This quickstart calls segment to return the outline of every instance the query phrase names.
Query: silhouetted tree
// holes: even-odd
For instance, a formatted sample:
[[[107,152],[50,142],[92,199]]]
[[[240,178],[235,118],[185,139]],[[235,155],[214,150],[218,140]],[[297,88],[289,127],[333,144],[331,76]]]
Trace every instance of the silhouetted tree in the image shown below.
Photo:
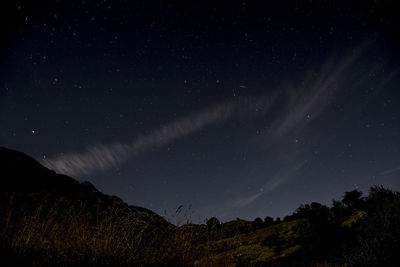
[[[208,231],[214,231],[219,229],[221,225],[219,220],[215,217],[213,217],[209,219],[206,222],[206,224]]]
[[[261,218],[257,217],[252,223],[252,227],[254,230],[258,230],[263,228],[264,226],[264,224]]]
[[[206,225],[208,233],[208,235],[207,235],[210,240],[215,240],[219,238],[220,238],[221,232],[221,224],[219,220],[215,217],[212,217],[206,221]]]
[[[266,226],[270,226],[274,224],[274,219],[272,217],[268,216],[264,218],[264,225]]]
[[[352,211],[360,209],[362,205],[363,201],[361,197],[362,197],[362,192],[355,190],[349,192],[345,192],[342,202],[345,206],[351,209]]]
[[[298,218],[305,219],[305,222],[300,225],[298,229],[300,236],[300,241],[305,250],[306,255],[312,259],[326,259],[334,254],[335,247],[340,239],[337,238],[339,235],[340,224],[335,224],[332,218],[331,212],[329,208],[319,203],[314,202],[309,205],[301,205],[296,211]]]
[[[400,250],[400,194],[384,188],[382,186],[378,187],[375,186],[370,189],[369,194],[366,200],[366,217],[361,226],[358,236],[358,251],[355,252],[355,265],[380,266],[398,266],[398,253]]]

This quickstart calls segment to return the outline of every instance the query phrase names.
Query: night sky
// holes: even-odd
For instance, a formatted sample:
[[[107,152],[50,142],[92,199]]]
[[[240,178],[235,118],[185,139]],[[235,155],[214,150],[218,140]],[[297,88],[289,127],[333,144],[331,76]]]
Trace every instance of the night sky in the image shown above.
[[[314,201],[329,205],[333,199],[340,199],[345,191],[356,189],[366,192],[371,185],[382,185],[394,190],[400,190],[400,33],[396,26],[400,16],[393,6],[396,1],[312,1],[300,1],[269,5],[245,1],[154,1],[103,0],[13,1],[2,2],[0,48],[0,145],[22,151],[55,171],[69,175],[81,181],[88,180],[105,193],[119,196],[130,204],[147,208],[163,215],[165,210],[171,215],[180,204],[193,211],[192,220],[197,223],[214,216],[223,221],[239,218],[248,219],[283,216],[292,213],[300,204]]]

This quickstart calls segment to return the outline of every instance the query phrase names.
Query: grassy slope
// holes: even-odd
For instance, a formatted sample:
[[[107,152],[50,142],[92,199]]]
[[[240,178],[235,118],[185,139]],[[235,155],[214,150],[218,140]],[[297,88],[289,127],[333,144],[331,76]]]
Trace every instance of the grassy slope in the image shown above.
[[[0,187],[0,256],[3,262],[7,259],[14,261],[13,265],[20,263],[26,266],[105,266],[146,266],[150,265],[187,266],[321,266],[398,266],[397,255],[400,241],[400,194],[380,187],[371,188],[368,197],[362,198],[360,192],[347,192],[342,201],[337,202],[330,208],[317,203],[302,206],[282,222],[271,222],[258,224],[240,219],[221,224],[216,220],[209,220],[206,224],[198,225],[189,223],[178,227],[173,226],[151,211],[138,207],[130,206],[117,197],[104,195],[88,182],[80,183],[70,177],[58,175],[21,153],[0,148],[0,168],[2,176]]]
[[[287,257],[297,252],[301,247],[295,242],[298,236],[294,229],[301,221],[297,220],[290,222],[285,222],[248,233],[236,235],[233,237],[223,239],[215,241],[210,241],[205,244],[206,248],[213,254],[215,258],[228,258],[234,262],[244,262],[255,263],[273,261],[278,259]]]

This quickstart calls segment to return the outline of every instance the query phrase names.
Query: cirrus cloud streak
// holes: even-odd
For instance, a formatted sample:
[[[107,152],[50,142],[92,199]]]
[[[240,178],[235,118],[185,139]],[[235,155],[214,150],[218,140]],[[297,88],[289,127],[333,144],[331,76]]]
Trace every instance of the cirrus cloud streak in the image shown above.
[[[249,115],[251,116],[264,114],[269,109],[273,102],[275,95],[266,95],[259,97],[241,97],[230,101],[226,101],[204,109],[182,118],[176,120],[159,128],[154,130],[149,135],[141,135],[137,137],[130,143],[123,144],[117,143],[106,145],[100,144],[89,148],[85,151],[80,153],[66,153],[53,158],[44,159],[43,164],[47,167],[57,172],[74,176],[88,175],[95,171],[108,169],[126,161],[131,157],[154,147],[161,146],[199,131],[208,126],[227,120],[235,115]]]

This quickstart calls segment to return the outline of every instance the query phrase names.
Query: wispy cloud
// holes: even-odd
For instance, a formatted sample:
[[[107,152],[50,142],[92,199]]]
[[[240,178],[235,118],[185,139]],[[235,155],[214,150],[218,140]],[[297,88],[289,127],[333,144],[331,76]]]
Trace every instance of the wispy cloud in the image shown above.
[[[311,71],[304,79],[304,80],[295,87],[288,87],[284,89],[286,93],[286,104],[281,116],[277,118],[270,128],[271,137],[275,139],[280,138],[288,133],[298,131],[302,129],[307,125],[318,117],[329,105],[337,95],[338,91],[349,90],[359,85],[360,81],[365,79],[366,73],[361,71],[357,65],[358,60],[368,47],[368,43],[364,43],[349,53],[338,60],[332,58],[326,62],[319,71]]]
[[[234,208],[242,208],[246,206],[247,206],[256,200],[260,197],[265,193],[263,190],[260,190],[260,191],[250,196],[245,197],[237,199],[232,206],[231,209]]]
[[[378,174],[381,176],[384,176],[394,174],[392,173],[400,172],[400,167],[396,167],[396,168],[389,169],[384,171]]]
[[[296,177],[307,162],[306,160],[303,161],[292,166],[277,173],[273,178],[268,180],[261,188],[260,191],[252,195],[242,198],[240,198],[233,202],[231,209],[240,208],[246,207],[263,195],[272,191],[284,183],[285,183]]]
[[[246,195],[241,191],[242,197],[236,198],[230,201],[225,208],[224,214],[227,216],[236,209],[245,208],[263,196],[273,191],[282,185],[299,176],[301,171],[307,164],[307,154],[306,150],[299,150],[298,147],[293,147],[293,142],[288,141],[288,136],[293,134],[302,135],[304,132],[337,98],[342,97],[348,92],[366,84],[371,70],[362,66],[361,62],[363,57],[370,46],[370,42],[365,42],[348,53],[341,57],[333,57],[324,62],[318,71],[311,71],[305,76],[301,82],[292,86],[285,86],[280,89],[281,93],[279,103],[283,104],[277,116],[268,127],[268,134],[262,137],[271,156],[269,159],[271,164],[282,167],[275,171],[261,170],[268,174],[263,178],[258,177],[252,180],[262,180],[267,182],[261,182],[258,191],[250,195]]]
[[[80,153],[68,153],[52,158],[44,159],[43,162],[45,166],[58,172],[74,176],[87,175],[95,171],[107,169],[124,162],[134,155],[154,147],[163,145],[197,132],[206,127],[219,122],[225,121],[235,115],[261,115],[268,111],[275,97],[274,95],[264,95],[259,97],[243,97],[228,101],[209,107],[187,116],[174,121],[159,128],[154,130],[149,134],[136,137],[131,143],[125,144],[118,143],[106,145],[97,145],[89,148],[85,151]]]
[[[138,136],[129,143],[99,144],[80,152],[65,153],[55,157],[43,160],[43,164],[57,172],[75,176],[86,175],[98,170],[105,170],[124,162],[134,155],[154,147],[163,145],[196,132],[210,125],[227,120],[236,115],[261,115],[268,111],[275,99],[282,96],[277,89],[275,94],[270,94],[257,97],[243,97],[217,104],[171,122],[154,130],[150,134]],[[270,126],[270,137],[274,139],[279,138],[287,133],[299,130],[316,118],[329,104],[335,95],[337,90],[354,82],[350,79],[357,79],[354,64],[365,49],[366,45],[364,44],[337,62],[333,60],[327,62],[318,75],[314,72],[308,75],[298,88],[292,89],[288,88],[284,89],[286,97],[286,104],[283,112]]]

